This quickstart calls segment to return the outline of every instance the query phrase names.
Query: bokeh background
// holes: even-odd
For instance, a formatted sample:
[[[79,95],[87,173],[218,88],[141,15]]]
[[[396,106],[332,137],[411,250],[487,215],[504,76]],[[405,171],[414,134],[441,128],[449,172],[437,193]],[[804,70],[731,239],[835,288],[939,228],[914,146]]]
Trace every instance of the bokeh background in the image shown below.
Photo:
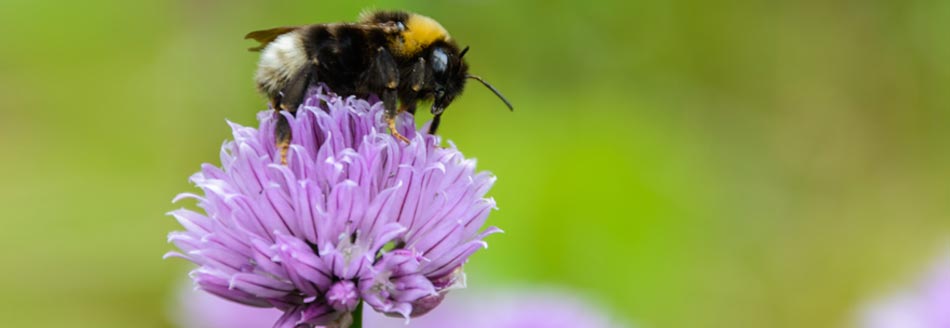
[[[559,286],[591,299],[621,320],[644,327],[846,327],[853,324],[856,307],[870,297],[907,280],[945,250],[950,232],[950,83],[950,2],[926,0],[894,1],[480,1],[117,1],[1,0],[0,9],[0,210],[0,325],[8,327],[171,327],[167,312],[190,265],[178,260],[162,261],[166,233],[179,227],[165,212],[178,207],[169,202],[176,193],[194,190],[186,178],[203,162],[217,163],[220,144],[230,136],[225,118],[250,126],[264,106],[251,81],[257,57],[242,36],[250,30],[284,25],[351,20],[364,8],[405,8],[439,19],[462,45],[470,45],[469,64],[511,98],[517,110],[510,114],[490,92],[474,85],[448,111],[441,132],[500,178],[492,192],[501,209],[488,219],[508,232],[488,238],[492,248],[475,255],[468,266],[470,286]]]

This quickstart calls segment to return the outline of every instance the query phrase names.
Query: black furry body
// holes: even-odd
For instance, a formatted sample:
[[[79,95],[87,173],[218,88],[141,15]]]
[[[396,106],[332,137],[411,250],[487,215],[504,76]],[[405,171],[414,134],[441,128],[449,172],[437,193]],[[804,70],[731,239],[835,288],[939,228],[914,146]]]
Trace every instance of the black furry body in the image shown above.
[[[364,25],[348,24],[336,24],[334,25],[311,25],[300,31],[303,38],[308,57],[315,63],[307,74],[311,83],[322,82],[335,92],[342,95],[355,95],[363,97],[375,94],[385,101],[387,110],[395,110],[396,99],[406,105],[414,104],[421,100],[433,100],[439,91],[452,94],[461,93],[467,69],[457,70],[460,83],[440,83],[432,79],[436,73],[425,65],[425,58],[431,55],[432,47],[448,48],[458,52],[456,46],[441,42],[412,57],[398,56],[388,50],[389,42],[388,34],[384,28],[368,28]],[[293,98],[287,105],[292,108],[299,104],[299,100]],[[451,86],[451,90],[444,89]]]
[[[275,107],[293,113],[302,101],[308,88],[317,83],[324,83],[335,93],[346,96],[351,95],[362,97],[375,95],[382,99],[388,117],[393,118],[397,112],[397,101],[403,105],[400,109],[414,113],[416,102],[428,100],[433,101],[432,113],[436,116],[430,130],[431,134],[435,132],[442,112],[463,89],[467,72],[467,65],[461,61],[458,48],[453,43],[441,40],[434,42],[410,55],[401,54],[390,50],[394,38],[398,38],[400,22],[387,21],[379,23],[323,24],[304,26],[292,31],[301,39],[309,63],[296,73],[279,88],[266,92]],[[437,50],[445,62],[443,66],[432,67],[432,55]]]
[[[399,111],[414,112],[418,101],[432,101],[431,112],[434,116],[429,132],[436,133],[442,113],[462,91],[467,79],[476,79],[490,89],[511,108],[510,103],[492,86],[480,78],[468,74],[468,66],[462,59],[468,48],[460,50],[442,26],[430,18],[421,15],[398,11],[366,12],[357,23],[318,24],[296,27],[282,27],[248,33],[246,37],[260,42],[261,46],[250,50],[264,50],[256,78],[259,90],[269,97],[274,108],[294,113],[302,102],[308,88],[316,83],[324,83],[335,93],[346,96],[351,95],[362,97],[376,95],[383,101],[386,120],[394,137],[405,142],[410,142],[395,130],[394,118]],[[286,120],[281,116],[276,132],[284,161],[291,134]]]

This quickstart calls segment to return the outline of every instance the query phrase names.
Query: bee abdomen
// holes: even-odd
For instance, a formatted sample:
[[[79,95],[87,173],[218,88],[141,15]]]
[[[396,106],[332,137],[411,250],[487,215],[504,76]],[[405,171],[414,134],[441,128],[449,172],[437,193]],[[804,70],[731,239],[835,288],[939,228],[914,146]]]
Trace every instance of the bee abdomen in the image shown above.
[[[309,61],[302,39],[298,31],[293,31],[279,36],[272,42],[267,45],[262,51],[255,80],[260,91],[272,97],[276,96],[286,84],[288,84],[296,73],[305,68]]]

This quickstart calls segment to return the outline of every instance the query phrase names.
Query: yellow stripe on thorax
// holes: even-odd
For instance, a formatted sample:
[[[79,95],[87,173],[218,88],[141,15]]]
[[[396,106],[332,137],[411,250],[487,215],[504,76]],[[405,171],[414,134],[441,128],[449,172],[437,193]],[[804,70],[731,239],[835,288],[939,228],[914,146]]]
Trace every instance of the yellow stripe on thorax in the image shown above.
[[[416,14],[411,14],[406,24],[406,29],[400,33],[402,43],[400,44],[399,40],[394,40],[392,49],[395,49],[398,55],[406,56],[410,56],[418,52],[427,46],[437,41],[450,39],[448,33],[438,22],[431,18]]]

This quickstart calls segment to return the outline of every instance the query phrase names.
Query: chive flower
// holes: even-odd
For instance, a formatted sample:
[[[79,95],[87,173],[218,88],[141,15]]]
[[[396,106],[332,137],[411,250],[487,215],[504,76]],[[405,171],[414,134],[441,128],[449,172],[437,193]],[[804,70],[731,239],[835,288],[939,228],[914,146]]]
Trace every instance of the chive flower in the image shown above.
[[[496,202],[485,196],[496,179],[487,172],[477,172],[475,160],[465,158],[453,144],[443,148],[437,136],[415,131],[411,114],[405,113],[397,120],[399,132],[413,141],[409,145],[392,138],[382,121],[383,105],[377,99],[341,98],[321,85],[311,89],[295,116],[266,110],[258,115],[259,129],[230,123],[234,139],[221,146],[221,167],[205,164],[190,179],[202,192],[180,194],[173,200],[195,199],[202,212],[182,208],[171,212],[185,230],[170,233],[168,238],[181,252],[169,252],[165,257],[180,257],[199,265],[189,274],[199,289],[231,301],[257,307],[274,307],[283,312],[273,327],[348,326],[363,304],[387,315],[408,318],[422,315],[436,307],[450,289],[464,286],[463,265],[474,252],[488,245],[482,239],[500,229],[483,226]],[[280,114],[289,121],[293,137],[285,165],[281,165],[273,132]]]

